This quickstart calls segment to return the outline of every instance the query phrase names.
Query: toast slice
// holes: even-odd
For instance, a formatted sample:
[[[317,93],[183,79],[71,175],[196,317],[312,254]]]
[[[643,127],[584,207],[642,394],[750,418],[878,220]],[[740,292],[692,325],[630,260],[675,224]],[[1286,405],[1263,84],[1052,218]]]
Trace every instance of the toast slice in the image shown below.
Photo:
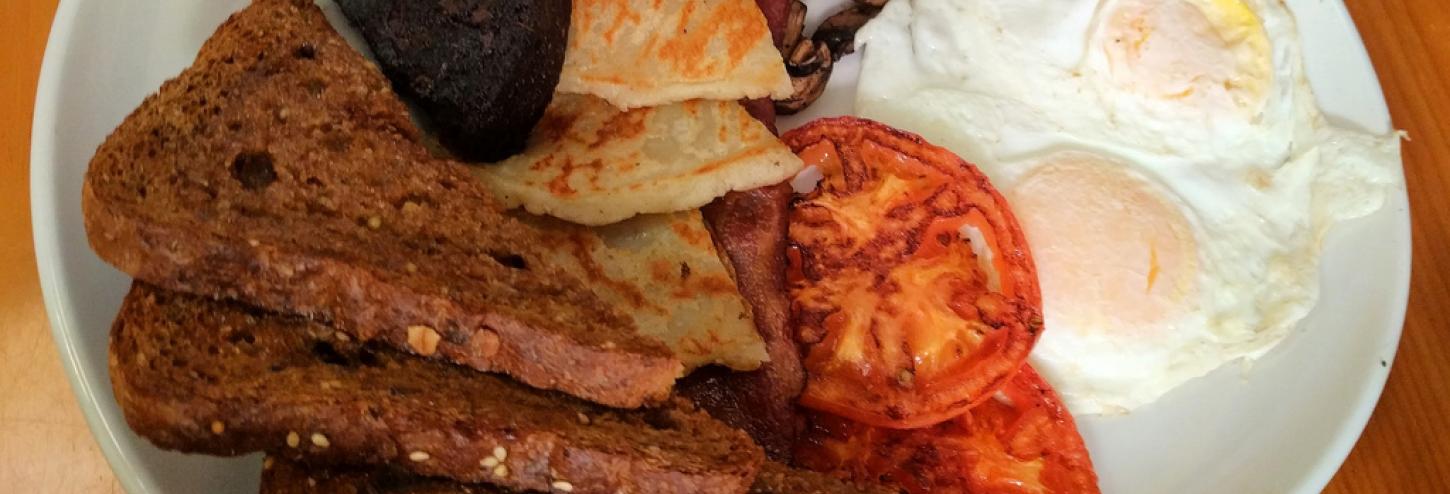
[[[513,494],[517,491],[485,484],[466,484],[446,479],[416,476],[394,468],[341,467],[329,468],[313,468],[294,462],[269,456],[264,459],[259,494],[495,494]]]
[[[138,279],[173,290],[239,300],[271,310],[322,319],[355,338],[380,341],[418,355],[444,359],[486,371],[500,371],[536,388],[554,389],[610,406],[633,407],[665,399],[684,367],[663,344],[639,335],[627,318],[601,302],[577,280],[543,263],[542,249],[563,248],[535,230],[505,216],[493,198],[462,164],[430,157],[404,107],[379,70],[343,41],[310,0],[258,0],[226,21],[204,45],[193,66],[144,101],[99,147],[85,178],[82,207],[90,244],[101,258]]]
[[[345,467],[325,469],[314,469],[289,461],[269,457],[264,460],[260,494],[511,494],[516,491],[480,484],[465,484],[445,479],[421,477],[394,469]],[[752,494],[894,494],[900,491],[880,486],[859,486],[819,473],[792,469],[776,462],[766,462],[755,482],[748,492]],[[580,489],[569,481],[551,485],[550,492],[576,492]]]
[[[823,473],[792,468],[773,461],[767,461],[763,465],[758,475],[749,490],[749,494],[900,494],[902,490],[877,484],[858,484],[842,480]]]
[[[546,490],[557,481],[573,482],[576,492],[745,493],[764,457],[748,437],[684,403],[654,409],[616,410],[441,362],[414,358],[381,346],[364,343],[303,317],[270,313],[243,305],[164,290],[137,282],[126,298],[111,332],[110,369],[115,396],[131,428],[163,449],[229,456],[264,450],[284,458],[319,465],[356,464],[392,467],[414,474],[521,489]]]

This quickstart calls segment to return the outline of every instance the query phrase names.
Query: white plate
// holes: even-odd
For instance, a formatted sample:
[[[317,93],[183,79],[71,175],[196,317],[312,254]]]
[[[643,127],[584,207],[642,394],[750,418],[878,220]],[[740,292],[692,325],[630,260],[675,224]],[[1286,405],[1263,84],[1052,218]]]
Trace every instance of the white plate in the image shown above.
[[[1381,392],[1397,346],[1407,298],[1410,263],[1410,224],[1406,195],[1401,188],[1382,211],[1334,230],[1324,255],[1322,300],[1297,333],[1251,370],[1230,367],[1191,382],[1156,403],[1125,417],[1082,419],[1080,424],[1107,493],[1244,493],[1316,492],[1328,482],[1359,436]],[[75,391],[98,442],[125,488],[133,493],[256,492],[259,468],[256,456],[229,460],[158,451],[128,429],[113,399],[107,372],[107,333],[129,279],[100,261],[89,249],[82,224],[79,196],[84,170],[97,145],[146,96],[189,64],[201,44],[228,14],[244,6],[245,0],[158,0],[154,1],[62,0],[43,64],[35,112],[31,167],[34,234],[41,278],[54,336]],[[1389,118],[1375,74],[1353,25],[1341,3],[1321,0],[1288,0],[1304,33],[1309,76],[1325,110],[1341,121],[1377,131],[1389,130]],[[856,68],[854,56],[839,67],[827,94],[812,114],[849,112]],[[816,20],[841,0],[811,1]]]

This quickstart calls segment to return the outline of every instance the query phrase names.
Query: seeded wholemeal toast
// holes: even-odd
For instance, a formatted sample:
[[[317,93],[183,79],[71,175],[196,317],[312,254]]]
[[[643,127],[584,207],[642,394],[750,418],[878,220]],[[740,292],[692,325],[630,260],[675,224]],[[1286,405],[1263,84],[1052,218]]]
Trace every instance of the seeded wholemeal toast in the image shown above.
[[[138,282],[127,296],[111,332],[110,369],[115,396],[131,428],[160,447],[194,453],[233,455],[264,450],[284,458],[321,465],[358,464],[396,467],[411,473],[523,489],[545,489],[557,481],[574,482],[577,492],[745,493],[764,456],[746,435],[684,404],[629,411],[612,409],[449,364],[410,357],[389,348],[360,342],[327,326],[302,318],[160,289]]]
[[[440,478],[421,477],[393,468],[339,467],[329,468],[312,468],[293,462],[269,456],[264,459],[259,494],[513,494],[517,491],[485,484],[467,484]]]
[[[387,80],[330,27],[319,9],[307,0],[258,0],[226,21],[204,45],[193,66],[144,101],[99,147],[85,178],[82,203],[89,242],[101,258],[134,277],[172,290],[241,300],[268,309],[323,319],[358,339],[380,341],[416,354],[449,360],[482,370],[505,372],[534,387],[555,389],[611,406],[632,407],[666,398],[683,365],[660,343],[640,337],[624,317],[602,303],[576,280],[549,268],[537,251],[553,247],[534,230],[506,217],[462,164],[431,158]]]
[[[269,457],[264,460],[260,494],[507,494],[515,491],[482,484],[468,484],[442,479],[416,476],[396,469],[347,467],[316,469],[285,460]],[[749,494],[894,494],[900,491],[880,486],[860,486],[845,482],[823,474],[792,469],[775,462],[766,462],[755,482],[749,490]],[[560,481],[550,486],[550,492],[575,492],[581,490],[571,482]]]
[[[767,461],[763,465],[757,477],[749,490],[749,494],[899,494],[901,490],[877,484],[857,484],[841,480],[826,474],[805,470],[794,469],[772,461]]]

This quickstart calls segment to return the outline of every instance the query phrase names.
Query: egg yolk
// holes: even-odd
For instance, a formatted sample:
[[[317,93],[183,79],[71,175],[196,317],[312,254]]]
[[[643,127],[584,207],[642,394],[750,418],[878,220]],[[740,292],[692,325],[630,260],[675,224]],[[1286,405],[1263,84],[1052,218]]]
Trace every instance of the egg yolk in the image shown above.
[[[1167,197],[1165,191],[1106,158],[1086,153],[1072,152],[1051,155],[1011,188],[1009,201],[1023,226],[1039,270],[1047,326],[1050,331],[1071,331],[1083,334],[1121,334],[1150,337],[1193,310],[1197,292],[1198,256],[1193,230],[1181,209]]]
[[[1094,44],[1106,54],[1108,76],[1114,84],[1129,92],[1156,99],[1179,101],[1198,108],[1234,108],[1251,115],[1262,106],[1272,75],[1270,44],[1260,19],[1251,8],[1239,0],[1121,0],[1111,4],[1103,14],[1103,22]]]

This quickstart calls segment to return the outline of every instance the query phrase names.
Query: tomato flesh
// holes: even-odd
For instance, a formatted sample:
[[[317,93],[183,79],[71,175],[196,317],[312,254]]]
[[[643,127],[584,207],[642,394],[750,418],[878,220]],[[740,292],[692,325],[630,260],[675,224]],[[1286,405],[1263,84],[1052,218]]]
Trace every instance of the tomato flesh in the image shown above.
[[[807,164],[817,166],[824,176],[817,190],[795,200],[789,226],[792,310],[802,341],[809,345],[804,362],[809,377],[800,402],[804,406],[879,427],[920,429],[953,418],[990,397],[1020,369],[1036,340],[1042,323],[1040,289],[1023,233],[1004,200],[978,169],[946,150],[923,142],[921,138],[871,121],[849,117],[817,121],[782,137]]]
[[[862,481],[874,481],[900,486],[913,494],[964,494],[1099,493],[1092,462],[1073,421],[1054,392],[1028,365],[997,395],[968,412],[928,429],[898,430],[873,427],[835,416],[818,413],[796,449],[796,459],[802,466]]]

